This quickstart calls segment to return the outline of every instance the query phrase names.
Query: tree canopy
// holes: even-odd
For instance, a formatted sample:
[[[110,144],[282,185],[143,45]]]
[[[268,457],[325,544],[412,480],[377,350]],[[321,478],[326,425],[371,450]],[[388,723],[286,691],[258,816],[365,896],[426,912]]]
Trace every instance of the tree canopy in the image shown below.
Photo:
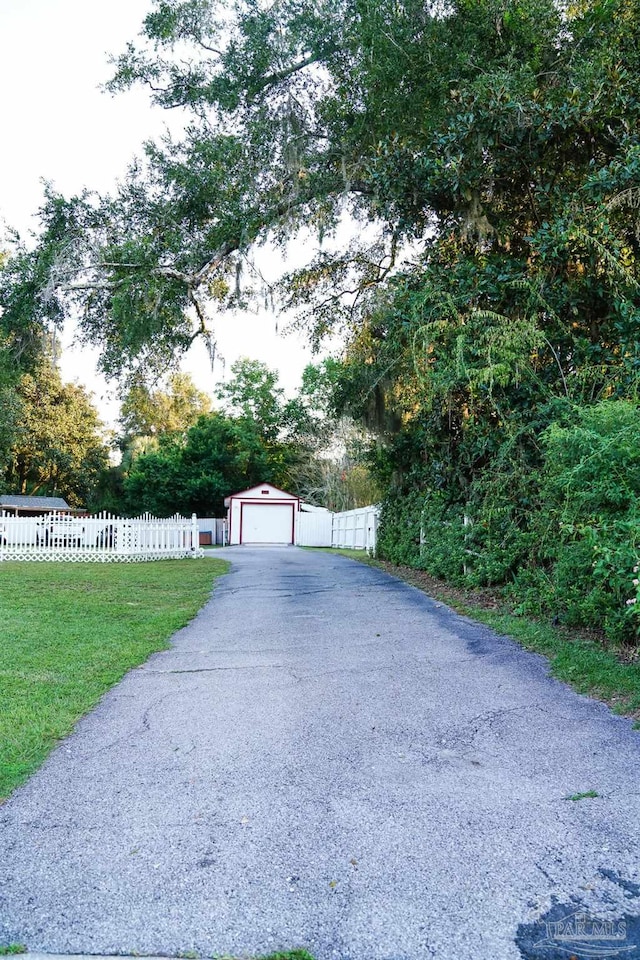
[[[548,0],[464,0],[394,4],[356,0],[285,0],[267,7],[255,2],[218,3],[213,0],[156,0],[143,25],[142,40],[115,59],[112,92],[142,82],[158,104],[186,112],[185,136],[146,145],[144,160],[134,163],[113,196],[63,198],[50,189],[41,213],[43,228],[36,250],[19,249],[3,273],[0,294],[5,334],[17,355],[28,351],[42,324],[57,323],[72,309],[80,310],[85,336],[101,346],[104,368],[113,371],[154,361],[166,365],[198,335],[214,338],[211,317],[243,298],[235,279],[251,245],[269,236],[283,241],[304,224],[323,234],[335,227],[345,210],[381,226],[378,242],[324,255],[300,276],[288,277],[287,294],[299,306],[313,297],[316,335],[366,308],[367,294],[386,279],[402,241],[419,238],[429,279],[426,313],[448,318],[452,301],[518,318],[534,313],[550,331],[546,353],[552,366],[558,326],[567,348],[592,362],[603,361],[618,342],[629,343],[629,324],[636,292],[638,142],[638,0],[591,0],[565,5]],[[342,301],[338,295],[344,286],[358,293]],[[592,358],[594,344],[604,353]]]
[[[126,453],[119,467],[111,469],[103,485],[104,505],[121,512],[149,512],[165,515],[181,512],[223,516],[223,498],[242,488],[269,481],[319,505],[342,509],[368,502],[374,486],[367,467],[362,432],[352,424],[339,428],[329,409],[335,364],[331,360],[305,369],[300,390],[292,400],[286,400],[276,372],[263,363],[244,358],[233,365],[231,378],[217,390],[225,409],[201,414],[190,427],[180,430],[159,430],[152,437],[132,434],[131,393],[126,396],[121,421],[129,431],[119,440]],[[170,396],[160,391],[153,392],[154,403],[149,407],[149,394],[137,388],[134,406],[138,426],[148,429],[147,409],[155,410],[159,397],[161,410]]]
[[[275,442],[282,430],[284,417],[284,390],[278,384],[278,373],[260,361],[244,358],[235,362],[231,368],[231,379],[221,384],[217,391],[217,396],[225,408],[234,416],[253,420],[260,428],[265,438]]]
[[[172,373],[164,383],[151,387],[140,377],[134,378],[124,393],[121,404],[119,420],[122,430],[118,443],[125,459],[129,459],[138,452],[155,448],[160,438],[168,436],[183,436],[190,427],[194,425],[201,415],[210,411],[211,402],[206,394],[198,389],[189,375],[184,373]]]
[[[108,449],[97,411],[85,389],[81,385],[64,383],[54,365],[47,359],[40,361],[33,373],[24,374],[14,388],[7,386],[0,390],[0,454],[1,480],[7,491],[21,494],[64,497],[72,507],[84,507],[90,499],[108,462]]]
[[[277,469],[263,441],[258,428],[249,421],[230,418],[218,412],[203,415],[188,431],[183,441],[166,438],[156,451],[140,455],[132,463],[124,480],[125,505],[130,513],[149,511],[158,516],[169,516],[179,512],[186,514],[197,513],[201,516],[224,516],[224,497],[251,484],[277,479]]]
[[[327,245],[279,284],[281,304],[292,309],[314,343],[339,329],[346,338],[345,358],[333,373],[330,404],[334,418],[347,412],[378,433],[369,459],[388,496],[381,543],[390,556],[421,561],[450,576],[471,569],[476,582],[506,582],[529,563],[531,576],[554,583],[549,602],[571,611],[570,588],[586,555],[597,565],[604,540],[589,541],[585,519],[566,525],[558,511],[547,521],[540,490],[555,490],[549,459],[562,437],[578,457],[587,422],[595,448],[609,419],[607,404],[628,404],[632,423],[637,410],[640,363],[640,0],[281,0],[268,6],[255,0],[154,0],[139,39],[114,60],[113,93],[142,83],[155,103],[186,117],[184,135],[150,143],[111,196],[62,197],[49,188],[41,214],[42,231],[34,248],[16,245],[0,276],[0,334],[5,351],[24,366],[34,361],[43,331],[76,310],[85,336],[100,347],[105,371],[164,369],[200,335],[214,353],[216,318],[261,292],[244,285],[252,250],[265,239],[284,245],[311,229],[320,240],[333,236],[346,215],[356,224],[355,239]],[[628,567],[621,531],[632,521],[601,514],[598,528],[611,530],[611,555]],[[597,600],[623,635],[620,589],[608,584]],[[261,380],[266,392],[259,410],[266,423],[282,399]],[[427,557],[417,549],[430,523],[439,533]],[[240,392],[229,400],[239,411],[245,403]],[[587,573],[580,589],[595,589]]]

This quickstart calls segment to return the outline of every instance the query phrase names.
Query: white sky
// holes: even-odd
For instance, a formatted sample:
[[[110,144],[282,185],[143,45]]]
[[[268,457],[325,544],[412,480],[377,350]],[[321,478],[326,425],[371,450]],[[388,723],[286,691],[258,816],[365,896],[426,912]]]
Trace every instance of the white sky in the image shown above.
[[[41,178],[49,180],[65,194],[78,193],[84,186],[102,191],[109,189],[145,139],[158,135],[168,117],[162,110],[152,110],[142,89],[112,97],[97,88],[111,76],[108,54],[120,54],[127,42],[134,39],[152,3],[147,0],[0,0],[0,131],[0,218],[24,236],[37,225],[32,217],[42,202]],[[241,355],[259,359],[280,371],[281,384],[291,393],[298,384],[303,367],[314,358],[300,337],[277,335],[275,317],[267,312],[221,318],[216,327],[219,351],[229,365]],[[77,379],[89,386],[105,420],[112,421],[117,415],[114,384],[107,384],[95,375],[95,358],[91,351],[75,347],[66,349],[61,368],[66,379]],[[184,365],[202,389],[210,393],[223,374],[220,366],[212,372],[204,348],[195,347]]]

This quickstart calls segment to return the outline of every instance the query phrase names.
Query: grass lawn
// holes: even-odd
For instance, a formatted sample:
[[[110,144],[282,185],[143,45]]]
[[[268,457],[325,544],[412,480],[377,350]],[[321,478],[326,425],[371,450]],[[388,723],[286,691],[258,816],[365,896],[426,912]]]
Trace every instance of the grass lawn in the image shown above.
[[[126,564],[0,562],[0,802],[41,764],[56,742],[70,732],[79,718],[95,705],[99,698],[129,670],[145,661],[151,653],[165,648],[171,635],[187,623],[205,602],[216,578],[228,570],[227,562],[211,558]]]
[[[325,552],[338,553],[385,570],[415,586],[464,615],[486,624],[498,632],[513,638],[526,648],[546,656],[550,660],[551,673],[557,678],[567,683],[579,692],[607,702],[616,713],[633,716],[640,727],[640,652],[637,648],[617,649],[607,645],[595,634],[559,627],[523,616],[515,615],[504,601],[494,591],[457,588],[434,578],[423,571],[371,559],[361,550],[320,548]]]

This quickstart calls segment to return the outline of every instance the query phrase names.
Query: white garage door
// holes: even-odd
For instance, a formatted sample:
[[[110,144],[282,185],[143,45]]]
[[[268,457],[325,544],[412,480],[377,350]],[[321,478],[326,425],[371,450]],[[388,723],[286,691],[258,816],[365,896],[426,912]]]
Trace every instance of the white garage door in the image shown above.
[[[242,504],[242,522],[241,543],[264,543],[291,544],[293,540],[293,505],[289,504],[282,505],[272,504]]]

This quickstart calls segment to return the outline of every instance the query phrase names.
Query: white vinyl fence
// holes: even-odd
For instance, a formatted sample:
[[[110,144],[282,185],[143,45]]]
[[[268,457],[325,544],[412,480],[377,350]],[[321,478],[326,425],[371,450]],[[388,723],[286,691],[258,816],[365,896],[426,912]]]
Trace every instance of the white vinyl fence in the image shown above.
[[[334,514],[331,546],[366,550],[370,555],[375,555],[376,550],[379,507],[372,505],[365,507],[359,508]]]
[[[209,534],[211,538],[211,545],[217,545],[224,546],[227,542],[227,535],[226,520],[219,518],[206,518],[198,517],[197,522],[200,535],[204,535],[207,539]]]
[[[365,550],[372,555],[376,553],[377,531],[379,507],[373,505],[337,513],[321,512],[301,512],[297,514],[296,527],[296,544],[300,546],[335,547],[342,547]]]
[[[195,515],[190,519],[177,515],[170,519],[159,519],[146,515],[136,518],[119,518],[106,513],[93,516],[74,517],[66,514],[51,514],[35,517],[0,516],[0,560],[52,561],[57,560],[108,562],[118,561],[135,562],[162,559],[174,559],[203,556],[199,546],[198,523]]]
[[[295,541],[297,546],[330,547],[332,543],[333,515],[330,511],[307,512],[301,511],[296,514],[296,534]]]

